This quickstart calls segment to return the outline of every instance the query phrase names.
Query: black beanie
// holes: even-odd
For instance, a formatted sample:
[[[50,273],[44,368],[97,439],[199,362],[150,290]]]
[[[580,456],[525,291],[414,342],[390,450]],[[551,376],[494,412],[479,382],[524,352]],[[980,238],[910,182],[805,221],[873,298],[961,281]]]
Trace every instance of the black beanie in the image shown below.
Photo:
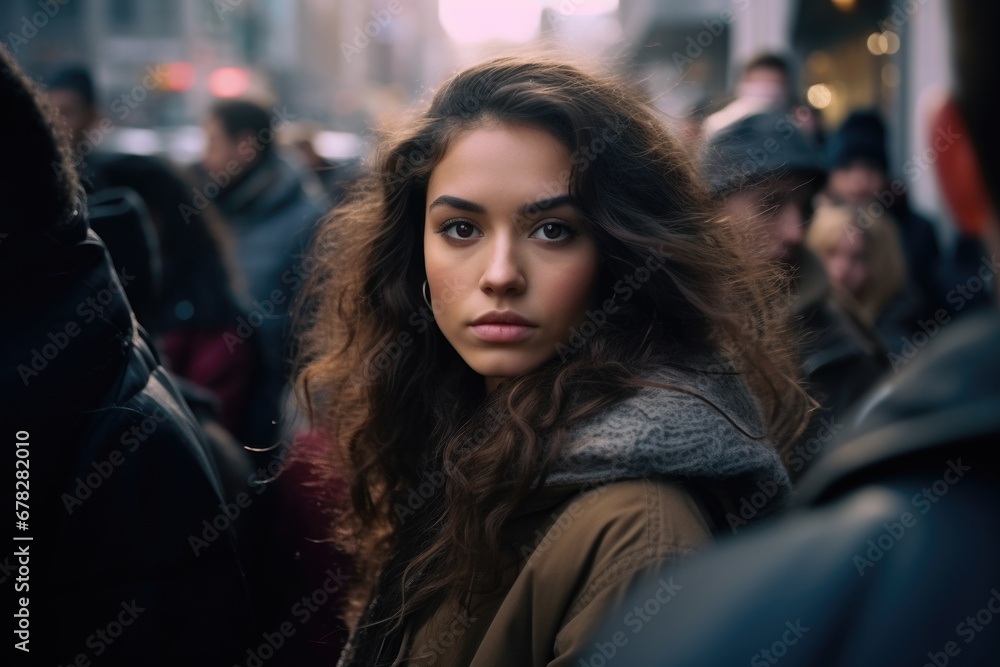
[[[811,178],[818,187],[825,181],[826,171],[822,153],[784,114],[764,113],[743,118],[710,136],[701,156],[701,165],[704,178],[717,196],[725,197],[733,191],[754,186],[767,178],[801,175]]]
[[[884,174],[888,172],[888,162],[886,152],[886,130],[884,122],[876,110],[852,112],[830,141],[828,148],[830,168],[843,167],[857,160],[866,160],[880,167]]]

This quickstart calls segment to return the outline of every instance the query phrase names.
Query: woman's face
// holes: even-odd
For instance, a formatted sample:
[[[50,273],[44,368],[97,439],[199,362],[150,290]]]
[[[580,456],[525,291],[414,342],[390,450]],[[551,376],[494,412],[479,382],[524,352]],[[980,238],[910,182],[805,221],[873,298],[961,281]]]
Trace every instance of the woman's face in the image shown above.
[[[867,264],[866,243],[864,232],[852,226],[847,226],[842,233],[838,233],[834,244],[822,251],[822,259],[830,281],[836,286],[855,296],[859,296],[868,278],[869,273]]]
[[[427,276],[435,319],[442,333],[469,366],[485,378],[490,391],[504,379],[536,369],[556,354],[556,344],[565,343],[584,320],[598,271],[598,250],[567,193],[572,159],[566,147],[546,131],[531,126],[500,124],[463,132],[453,140],[440,163],[431,171],[425,208],[424,251]]]

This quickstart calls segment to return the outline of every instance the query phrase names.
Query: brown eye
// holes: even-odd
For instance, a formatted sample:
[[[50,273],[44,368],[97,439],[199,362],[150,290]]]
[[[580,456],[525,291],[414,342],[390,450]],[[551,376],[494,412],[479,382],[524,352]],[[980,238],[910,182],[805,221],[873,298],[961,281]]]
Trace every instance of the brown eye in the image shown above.
[[[447,223],[440,228],[439,232],[445,236],[453,239],[466,240],[482,235],[474,224],[468,221],[460,220],[455,220]]]
[[[559,223],[551,222],[541,225],[532,235],[532,237],[548,241],[562,241],[567,240],[576,234],[569,226]]]

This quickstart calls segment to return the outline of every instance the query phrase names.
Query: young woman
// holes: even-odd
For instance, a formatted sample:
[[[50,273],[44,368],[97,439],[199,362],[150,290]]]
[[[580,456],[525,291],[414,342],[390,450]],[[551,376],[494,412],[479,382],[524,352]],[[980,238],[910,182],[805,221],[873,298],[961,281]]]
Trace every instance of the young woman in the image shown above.
[[[901,242],[894,223],[886,218],[869,218],[861,220],[852,206],[841,204],[824,204],[816,209],[805,241],[821,260],[832,285],[857,303],[858,314],[877,330],[886,349],[894,355],[900,355],[903,345],[916,329],[916,323],[921,313],[922,303],[913,288],[907,284],[907,266]]]
[[[339,520],[341,542],[356,555],[353,602],[360,619],[341,665],[562,665],[583,648],[603,615],[639,575],[702,547],[714,531],[740,526],[779,507],[789,485],[777,451],[802,429],[809,401],[794,380],[796,364],[772,306],[776,283],[765,259],[741,249],[755,246],[718,217],[684,153],[632,88],[559,62],[502,57],[462,72],[445,84],[413,128],[386,143],[360,186],[325,223],[318,237],[298,379],[313,420],[329,437],[326,467],[348,478],[352,504]]]

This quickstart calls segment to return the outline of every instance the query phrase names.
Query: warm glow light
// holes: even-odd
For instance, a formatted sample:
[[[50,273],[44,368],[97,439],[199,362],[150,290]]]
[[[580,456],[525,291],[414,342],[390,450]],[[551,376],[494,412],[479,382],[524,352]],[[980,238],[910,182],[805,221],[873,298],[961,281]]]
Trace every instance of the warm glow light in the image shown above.
[[[856,4],[856,0],[831,0],[832,4],[839,10],[843,12],[850,12],[854,9]]]
[[[833,93],[829,86],[825,84],[815,84],[807,89],[807,100],[812,106],[818,109],[823,109],[830,105],[833,99]]]
[[[888,39],[883,35],[876,32],[869,35],[867,42],[867,49],[874,55],[882,55],[885,53],[888,46]]]
[[[900,38],[895,32],[888,30],[882,33],[876,32],[869,35],[867,42],[868,50],[874,55],[894,54],[900,49]]]
[[[186,62],[172,62],[166,64],[166,75],[162,87],[167,90],[182,92],[189,90],[193,85],[195,81],[195,70],[193,64]]]
[[[890,30],[883,33],[882,34],[886,41],[886,46],[885,53],[890,54],[894,54],[900,49],[900,40],[898,35]]]
[[[245,69],[234,67],[225,67],[214,70],[209,77],[208,82],[210,91],[213,95],[224,98],[237,97],[245,93],[250,87],[250,75]]]

